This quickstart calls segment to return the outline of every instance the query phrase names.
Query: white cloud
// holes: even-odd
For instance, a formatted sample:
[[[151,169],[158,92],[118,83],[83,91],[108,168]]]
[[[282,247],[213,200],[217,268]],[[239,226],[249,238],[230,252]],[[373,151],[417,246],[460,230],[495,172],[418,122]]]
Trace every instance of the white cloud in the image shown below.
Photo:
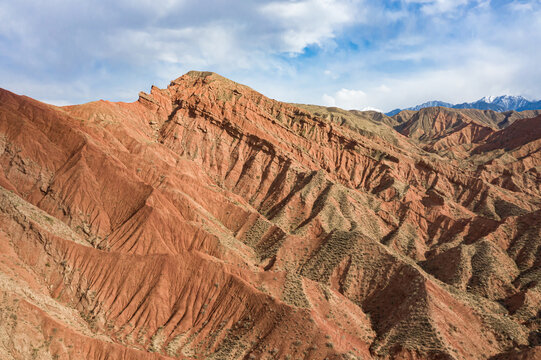
[[[383,93],[390,93],[391,91],[391,89],[387,86],[384,84],[381,85],[376,88],[376,91]]]
[[[334,97],[326,94],[325,93],[322,97],[322,101],[323,105],[332,107],[336,106],[336,101]]]
[[[157,27],[148,28],[144,30],[128,29],[121,29],[108,35],[109,55],[122,58],[133,56],[132,61],[144,63],[154,60],[166,63],[197,64],[201,67],[211,66],[218,63],[227,62],[232,65],[242,67],[247,55],[237,42],[238,34],[234,24],[212,24],[204,26],[175,29],[165,29]]]
[[[43,93],[38,84],[55,80],[58,86],[70,86],[64,79],[71,78],[73,101],[93,100],[75,84],[91,73],[107,68],[109,77],[92,74],[91,78],[111,84],[94,87],[96,95],[119,100],[119,93],[111,94],[112,81],[120,81],[133,89],[134,97],[142,85],[152,83],[164,84],[189,69],[208,69],[228,75],[251,70],[275,75],[296,72],[287,61],[279,57],[286,52],[293,58],[302,52],[307,46],[332,47],[332,41],[346,25],[361,21],[360,12],[356,10],[361,0],[314,0],[266,2],[258,1],[227,2],[220,0],[168,0],[157,3],[150,0],[121,0],[114,2],[98,0],[91,3],[62,0],[52,0],[45,3],[36,3],[32,0],[0,3],[0,85],[39,98],[58,98],[57,94]],[[33,88],[22,88],[22,78],[37,83]],[[19,76],[10,76],[18,72]]]
[[[422,103],[431,100],[440,100],[454,103],[458,103],[476,100],[488,94],[528,95],[539,98],[540,87],[536,83],[541,77],[541,69],[535,69],[530,57],[510,57],[506,51],[495,47],[488,47],[477,44],[463,44],[462,49],[457,46],[443,46],[432,51],[442,60],[454,53],[459,54],[459,58],[464,59],[461,63],[448,63],[441,67],[417,71],[399,76],[385,78],[385,91],[379,86],[366,87],[366,104],[381,108],[387,111],[394,107],[406,107]],[[380,81],[383,79],[375,79],[372,81]]]
[[[355,20],[360,21],[359,12],[355,6],[358,2],[339,0],[305,0],[298,2],[287,1],[277,2],[272,2],[261,7],[260,11],[266,18],[274,18],[278,20],[279,34],[282,43],[280,49],[282,51],[296,53],[302,52],[305,47],[312,44],[320,45],[324,41],[333,38],[337,29]]]
[[[472,2],[472,0],[405,0],[406,3],[412,3],[421,4],[421,10],[428,15],[432,15],[451,12],[462,6]]]
[[[538,64],[541,52],[536,44],[541,44],[541,0],[516,1],[505,4],[488,0],[396,0],[390,9],[377,0],[278,0],[272,1],[168,0],[157,5],[150,0],[76,2],[67,0],[51,0],[46,3],[32,0],[0,1],[0,87],[41,99],[54,99],[56,103],[89,101],[98,98],[129,101],[135,99],[139,90],[148,89],[151,84],[162,86],[191,69],[215,71],[252,87],[271,97],[290,102],[315,103],[360,109],[372,107],[388,110],[434,99],[453,101],[470,101],[487,94],[518,93],[535,98],[541,97],[541,70]]]
[[[343,88],[338,91],[332,96],[324,94],[322,98],[323,102],[328,106],[335,106],[346,109],[361,109],[367,107],[366,101],[367,99],[367,95],[364,91],[360,90],[347,89]]]
[[[541,5],[541,1],[537,0],[526,0],[518,1],[516,0],[507,5],[513,11],[522,12],[526,12],[534,10],[537,6],[537,8]]]

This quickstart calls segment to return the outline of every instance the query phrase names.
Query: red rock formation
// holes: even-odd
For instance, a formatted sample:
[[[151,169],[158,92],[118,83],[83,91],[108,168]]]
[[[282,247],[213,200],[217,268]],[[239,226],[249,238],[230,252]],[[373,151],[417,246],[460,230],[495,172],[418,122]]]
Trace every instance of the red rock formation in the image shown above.
[[[0,231],[1,357],[8,359],[47,358],[62,359],[227,359],[275,358],[338,359],[486,359],[496,356],[534,356],[539,341],[541,282],[541,194],[538,119],[520,120],[505,129],[461,117],[447,118],[443,112],[402,121],[401,134],[390,128],[391,120],[369,114],[280,103],[213,73],[189,72],[163,89],[153,88],[133,103],[98,102],[59,108],[0,90]]]

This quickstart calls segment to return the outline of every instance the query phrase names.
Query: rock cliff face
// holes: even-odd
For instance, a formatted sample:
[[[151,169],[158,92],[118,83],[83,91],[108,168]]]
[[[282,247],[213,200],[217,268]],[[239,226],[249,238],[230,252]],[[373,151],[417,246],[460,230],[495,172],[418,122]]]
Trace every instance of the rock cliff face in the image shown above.
[[[134,103],[97,102],[59,108],[0,90],[0,357],[8,359],[464,359],[536,359],[540,354],[541,262],[541,117],[517,120],[505,129],[462,115],[412,113],[410,119],[393,119],[379,115],[281,103],[213,73],[191,72],[173,81],[167,89],[154,88]]]

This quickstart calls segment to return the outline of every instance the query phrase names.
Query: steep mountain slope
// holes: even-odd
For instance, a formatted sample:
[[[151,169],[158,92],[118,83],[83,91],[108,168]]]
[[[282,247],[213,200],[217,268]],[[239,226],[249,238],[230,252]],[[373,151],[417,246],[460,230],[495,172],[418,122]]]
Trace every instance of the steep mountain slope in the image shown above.
[[[537,132],[519,141],[525,123],[517,122],[500,134],[492,124],[469,123],[490,130],[475,151],[476,162],[464,159],[457,165],[435,153],[429,153],[373,115],[278,102],[213,73],[191,72],[173,81],[167,89],[154,88],[134,103],[99,102],[59,108],[0,90],[0,225],[2,296],[0,354],[7,359],[202,359],[373,359],[485,359],[495,356],[534,359],[539,350],[539,310],[541,295],[541,198],[539,140]],[[428,135],[449,137],[466,122],[463,118],[443,119],[437,116],[432,121],[444,125]]]
[[[422,146],[424,150],[431,151],[452,159],[463,159],[470,156],[472,148],[482,143],[492,134],[511,125],[517,121],[523,119],[533,118],[539,115],[540,111],[509,112],[503,113],[470,109],[452,109],[440,107],[434,108],[425,108],[418,111],[404,111],[393,117],[398,125],[393,126],[396,130]]]

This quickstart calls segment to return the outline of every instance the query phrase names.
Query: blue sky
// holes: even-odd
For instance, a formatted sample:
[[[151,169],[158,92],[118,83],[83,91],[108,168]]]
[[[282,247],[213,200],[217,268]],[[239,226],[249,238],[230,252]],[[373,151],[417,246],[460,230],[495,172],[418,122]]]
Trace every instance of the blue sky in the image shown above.
[[[276,1],[188,0],[85,0],[3,0],[0,4],[0,87],[44,101],[60,105],[86,102],[102,98],[115,101],[135,101],[140,90],[148,91],[153,84],[161,87],[190,70],[210,70],[250,86],[268,96],[283,101],[329,105],[352,109],[376,108],[385,111],[436,99],[456,103],[475,100],[486,95],[522,95],[531,99],[541,99],[541,0],[492,1],[488,0],[280,0]]]

